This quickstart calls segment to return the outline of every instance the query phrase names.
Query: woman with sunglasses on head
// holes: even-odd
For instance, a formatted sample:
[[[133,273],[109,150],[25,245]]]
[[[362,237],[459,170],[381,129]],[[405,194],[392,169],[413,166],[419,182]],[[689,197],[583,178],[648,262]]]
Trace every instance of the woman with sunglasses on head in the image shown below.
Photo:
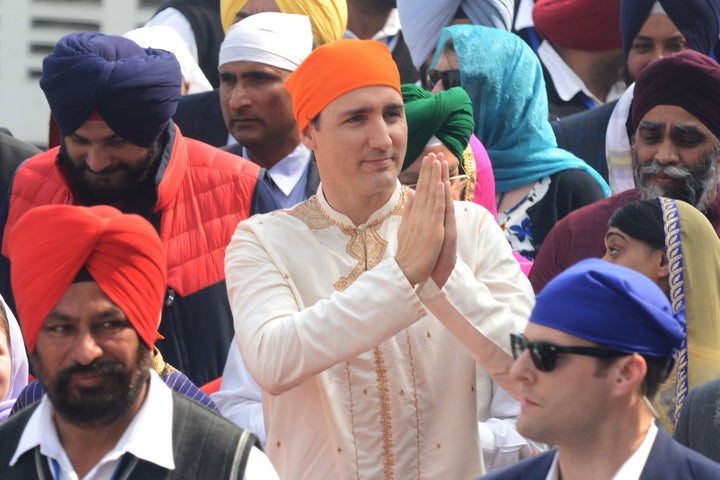
[[[572,211],[607,196],[609,189],[602,177],[587,164],[567,151],[558,148],[548,118],[547,96],[539,62],[533,51],[516,35],[496,29],[473,25],[455,25],[441,30],[437,51],[428,75],[436,92],[458,84],[466,90],[472,101],[476,135],[487,149],[494,172],[498,220],[513,249],[532,260],[547,234],[556,222]]]
[[[684,312],[687,333],[683,348],[679,353],[675,368],[669,379],[663,386],[657,399],[656,406],[661,415],[661,424],[672,433],[686,394],[695,387],[720,376],[720,241],[711,224],[701,212],[683,201],[659,197],[655,199],[631,202],[620,207],[611,217],[605,238],[606,252],[603,260],[638,270],[659,285],[669,298],[675,312]]]

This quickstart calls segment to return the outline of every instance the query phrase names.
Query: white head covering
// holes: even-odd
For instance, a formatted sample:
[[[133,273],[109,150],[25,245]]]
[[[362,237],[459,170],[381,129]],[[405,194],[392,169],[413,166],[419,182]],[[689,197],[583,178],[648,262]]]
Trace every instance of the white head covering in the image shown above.
[[[256,62],[265,64],[293,72],[312,51],[313,41],[311,24],[308,17],[303,15],[279,13],[275,12],[264,12],[249,16],[235,24],[229,29],[221,46],[219,56],[219,67],[229,62],[246,61]]]
[[[187,94],[191,94],[205,92],[212,90],[212,87],[200,68],[197,62],[190,52],[185,41],[182,38],[173,28],[165,25],[157,25],[143,27],[127,32],[123,36],[133,41],[144,48],[153,48],[165,50],[174,54],[179,63],[184,80],[188,83],[188,89]]]
[[[493,27],[509,31],[512,24],[514,5],[514,0],[397,0],[397,6],[401,25],[404,38],[410,52],[412,61],[416,69],[421,66],[436,47],[441,29],[450,25],[457,9],[461,7],[472,24]]]
[[[0,399],[0,423],[7,418],[15,402],[15,400],[28,382],[28,360],[23,339],[19,325],[15,317],[1,296],[0,297],[0,302],[5,311],[9,326],[8,337],[10,348],[11,372],[9,381],[10,387],[5,397]]]

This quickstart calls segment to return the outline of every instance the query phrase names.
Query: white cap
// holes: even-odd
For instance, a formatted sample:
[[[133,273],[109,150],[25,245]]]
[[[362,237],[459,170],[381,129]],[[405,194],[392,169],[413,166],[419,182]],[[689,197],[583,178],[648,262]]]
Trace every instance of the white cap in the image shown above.
[[[312,51],[313,41],[311,24],[309,18],[303,15],[279,13],[275,12],[264,12],[249,16],[235,24],[229,29],[221,46],[219,56],[219,67],[230,62],[246,61],[262,63],[293,72]]]

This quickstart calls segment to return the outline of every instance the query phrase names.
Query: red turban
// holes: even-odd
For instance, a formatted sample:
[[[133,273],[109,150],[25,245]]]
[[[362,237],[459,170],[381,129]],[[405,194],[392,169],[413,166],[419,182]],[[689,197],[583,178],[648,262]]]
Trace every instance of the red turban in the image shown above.
[[[686,50],[653,62],[641,71],[636,80],[630,114],[627,125],[629,136],[634,133],[643,117],[654,107],[660,105],[668,105],[679,106],[700,120],[716,137],[720,138],[720,65],[714,60],[694,50]]]
[[[534,6],[532,14],[534,26],[539,35],[553,44],[563,47],[586,51],[602,51],[618,49],[623,45],[620,33],[620,0],[538,0]]]
[[[331,102],[344,94],[356,89],[369,86],[391,86],[401,95],[400,78],[398,69],[387,46],[375,40],[365,40],[345,39],[323,45],[313,51],[288,78],[286,86],[292,97],[295,116],[301,131]]]
[[[145,344],[152,348],[156,339],[167,284],[166,261],[164,249],[155,230],[148,221],[137,215],[124,214],[110,206],[83,207],[67,205],[51,205],[34,208],[20,218],[13,230],[8,243],[12,286],[24,339],[29,351],[33,352],[41,328],[47,316],[58,303],[80,271],[86,269],[101,289],[125,314]]]

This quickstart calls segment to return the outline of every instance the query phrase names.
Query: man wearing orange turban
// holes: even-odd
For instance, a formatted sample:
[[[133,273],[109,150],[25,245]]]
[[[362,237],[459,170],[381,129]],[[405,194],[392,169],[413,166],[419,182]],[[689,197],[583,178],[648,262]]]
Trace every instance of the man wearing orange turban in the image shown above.
[[[36,207],[19,220],[8,246],[12,263],[11,272],[22,331],[37,376],[46,394],[40,402],[22,411],[0,427],[0,478],[86,478],[96,472],[98,477],[155,478],[175,470],[184,474],[197,468],[198,458],[203,460],[203,473],[210,478],[244,478],[241,465],[247,461],[249,470],[263,463],[263,453],[253,447],[256,437],[168,388],[151,367],[151,357],[165,296],[167,273],[164,248],[153,226],[140,216],[124,214],[110,206],[83,207],[64,205]],[[221,474],[239,468],[239,476],[228,477]],[[201,448],[203,436],[213,447]],[[40,474],[50,464],[55,472]],[[266,474],[275,475],[271,467]]]
[[[507,374],[512,363],[508,333],[521,331],[532,306],[531,289],[491,213],[476,204],[452,201],[447,162],[432,155],[425,157],[415,192],[396,180],[406,152],[407,128],[398,70],[386,45],[373,40],[342,40],[317,47],[286,81],[304,145],[314,152],[322,184],[316,195],[292,208],[255,216],[239,224],[225,255],[226,278],[238,343],[248,371],[261,388],[267,440],[265,449],[282,478],[302,479],[399,478],[472,478],[484,472],[480,451],[490,454],[489,467],[517,459],[518,447],[528,445],[501,416],[520,410],[517,402],[492,382],[511,389]]]

